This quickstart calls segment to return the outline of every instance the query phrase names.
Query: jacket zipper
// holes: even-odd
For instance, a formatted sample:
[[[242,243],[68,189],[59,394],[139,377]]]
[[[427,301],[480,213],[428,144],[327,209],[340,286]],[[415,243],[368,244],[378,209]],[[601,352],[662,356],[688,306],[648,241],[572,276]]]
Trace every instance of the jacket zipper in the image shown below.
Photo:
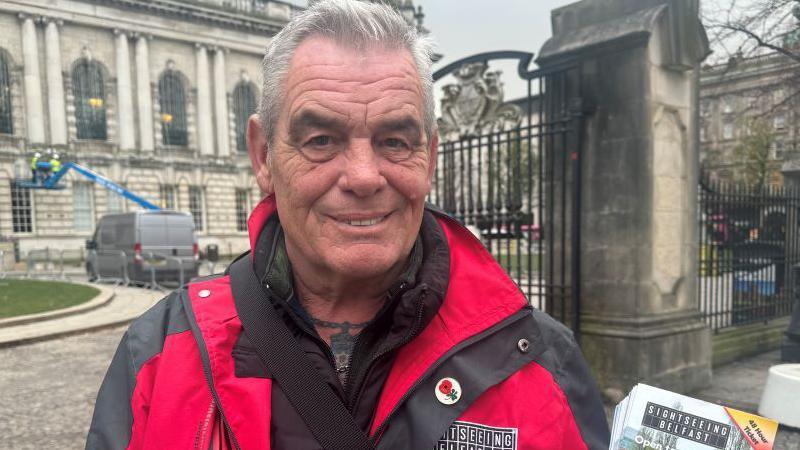
[[[403,395],[396,404],[377,429],[373,435],[369,437],[370,441],[374,447],[377,447],[380,437],[390,422],[392,417],[396,414],[400,407],[417,389],[422,384],[427,381],[428,377],[440,366],[453,355],[465,347],[473,345],[481,341],[487,337],[514,323],[526,315],[531,313],[530,309],[526,307],[514,314],[502,322],[500,327],[492,327],[476,336],[467,339],[454,347],[432,364],[412,385]]]
[[[223,410],[221,406],[221,401],[220,401],[212,380],[210,370],[204,362],[203,367],[204,373],[206,377],[207,382],[212,395],[212,403],[214,403],[222,419],[222,421],[225,426],[227,432],[230,437],[232,442],[234,446],[237,450],[241,450],[241,449],[226,418]]]
[[[195,338],[198,342],[198,346],[200,350],[203,370],[206,381],[212,397],[212,401],[219,413],[228,434],[236,450],[241,450],[237,440],[226,418],[217,392],[214,386],[210,366],[210,362],[203,355],[202,348],[199,347],[202,342],[202,347],[205,348],[205,342],[198,328]],[[197,327],[193,312],[190,315],[190,321],[195,322],[195,327]],[[182,300],[185,300],[190,303],[187,297]],[[207,349],[206,347],[206,356],[208,356]],[[185,306],[190,311],[192,310]],[[195,332],[193,329],[193,335]]]
[[[400,342],[390,347],[384,347],[381,351],[376,353],[370,360],[367,366],[367,370],[357,385],[357,391],[353,397],[351,402],[347,405],[352,412],[359,401],[364,388],[364,382],[371,371],[376,361],[383,357],[392,351],[405,345],[413,339],[417,335],[420,330],[424,312],[425,300],[428,290],[427,284],[422,284],[416,311],[416,316],[413,328],[408,332]]]
[[[199,450],[201,449],[201,444],[203,444],[212,418],[215,410],[215,404],[212,398],[206,416],[202,424],[198,434],[196,435],[194,449]]]

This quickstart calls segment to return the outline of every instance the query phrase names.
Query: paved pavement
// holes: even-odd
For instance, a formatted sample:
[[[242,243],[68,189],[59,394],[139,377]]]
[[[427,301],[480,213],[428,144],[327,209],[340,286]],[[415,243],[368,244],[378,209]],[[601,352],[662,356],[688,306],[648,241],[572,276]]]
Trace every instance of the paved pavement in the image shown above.
[[[129,322],[140,315],[161,298],[165,296],[164,292],[147,290],[139,288],[127,287],[113,287],[114,298],[106,305],[86,313],[34,322],[22,325],[4,327],[0,328],[0,348],[35,341],[77,333],[87,330],[91,330],[123,324]]]
[[[98,388],[116,347],[125,330],[125,326],[101,331],[4,349],[0,349],[0,429],[0,448],[7,450],[29,450],[50,449],[77,450],[83,448]]]
[[[757,409],[767,377],[769,367],[781,363],[779,351],[774,351],[726,365],[714,371],[712,386],[692,395],[705,400],[733,407],[742,410],[757,413]],[[776,440],[774,450],[800,450],[800,430],[780,428]]]

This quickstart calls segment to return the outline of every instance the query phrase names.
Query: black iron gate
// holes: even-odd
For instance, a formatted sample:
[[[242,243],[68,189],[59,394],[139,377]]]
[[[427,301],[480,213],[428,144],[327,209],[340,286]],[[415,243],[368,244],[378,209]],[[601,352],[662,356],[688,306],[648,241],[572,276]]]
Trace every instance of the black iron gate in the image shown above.
[[[579,333],[579,257],[580,233],[579,220],[580,194],[580,98],[578,91],[579,72],[575,67],[550,71],[528,70],[533,54],[508,51],[479,54],[450,64],[434,73],[434,82],[449,78],[455,81],[443,86],[439,124],[441,142],[430,200],[472,229],[519,286],[534,306],[547,312]],[[517,100],[505,101],[500,72],[491,70],[488,62],[500,59],[519,59],[518,75],[527,86],[527,95]]]
[[[791,187],[753,186],[742,183],[715,181],[704,173],[700,179],[698,205],[699,230],[698,295],[700,312],[713,331],[718,332],[727,328],[768,321],[791,315],[793,302],[798,294],[798,277],[797,266],[800,262],[800,236],[797,224],[800,207],[800,191]]]

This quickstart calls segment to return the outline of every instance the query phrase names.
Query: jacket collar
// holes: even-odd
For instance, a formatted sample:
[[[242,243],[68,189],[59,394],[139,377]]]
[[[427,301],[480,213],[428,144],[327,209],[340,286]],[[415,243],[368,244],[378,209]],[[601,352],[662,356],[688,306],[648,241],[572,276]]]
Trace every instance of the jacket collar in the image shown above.
[[[426,211],[423,217],[420,236],[414,246],[408,268],[392,286],[388,293],[390,299],[397,299],[391,306],[391,327],[384,345],[391,346],[393,342],[407,341],[423,329],[437,313],[447,290],[449,271],[449,251],[444,233],[431,212]],[[291,266],[285,251],[283,232],[277,216],[277,206],[274,196],[268,196],[261,201],[251,213],[248,224],[254,268],[263,284],[268,284],[271,290],[284,300],[289,301],[292,296],[292,283]],[[278,304],[282,309],[286,304]]]
[[[270,195],[261,200],[251,213],[248,219],[248,231],[250,242],[250,249],[255,250],[258,239],[270,216],[277,212],[277,203],[274,195]],[[251,259],[255,256],[251,251]]]

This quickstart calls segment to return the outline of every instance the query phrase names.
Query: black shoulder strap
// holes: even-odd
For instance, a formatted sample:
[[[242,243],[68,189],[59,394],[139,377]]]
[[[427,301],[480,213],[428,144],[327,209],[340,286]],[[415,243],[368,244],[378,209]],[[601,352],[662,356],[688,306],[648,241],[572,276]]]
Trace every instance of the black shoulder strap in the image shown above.
[[[250,257],[244,257],[236,261],[230,266],[231,286],[237,310],[245,332],[263,361],[291,403],[322,447],[327,450],[363,450],[374,449],[368,438],[357,425],[347,408],[311,363],[273,306],[252,268]]]

